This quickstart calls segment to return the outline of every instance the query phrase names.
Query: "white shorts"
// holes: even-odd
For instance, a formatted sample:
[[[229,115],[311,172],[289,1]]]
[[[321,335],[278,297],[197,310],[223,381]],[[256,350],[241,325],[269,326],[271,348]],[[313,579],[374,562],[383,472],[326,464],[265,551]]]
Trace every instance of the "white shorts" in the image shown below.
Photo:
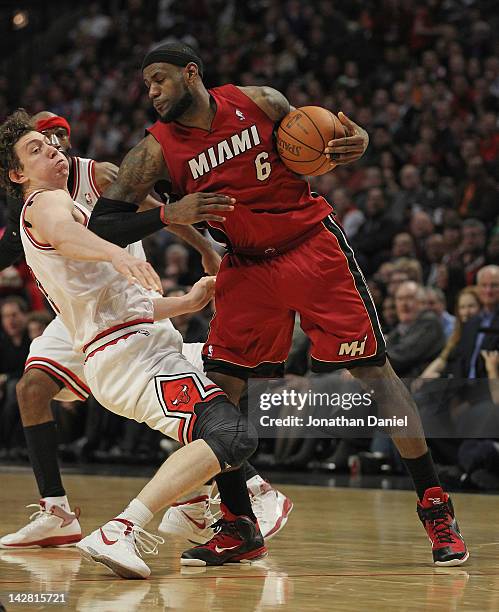
[[[155,323],[137,323],[104,336],[86,348],[85,377],[93,395],[101,404],[111,411],[138,422],[144,422],[149,426],[185,444],[192,442],[192,433],[197,416],[194,411],[195,406],[201,402],[210,400],[218,396],[225,396],[224,392],[204,375],[201,370],[194,367],[181,353],[182,337],[174,328]]]
[[[64,385],[54,399],[61,401],[74,401],[87,399],[91,392],[85,379],[84,366],[84,354],[74,350],[70,334],[60,318],[56,317],[47,327],[41,336],[32,341],[28,357],[25,366],[25,371],[31,369],[39,369],[46,372],[57,379]],[[203,343],[184,343],[182,352],[188,360],[199,370],[203,371],[202,352]],[[163,326],[167,329],[171,329],[171,323],[168,319],[154,324],[158,326]]]
[[[42,370],[59,380],[64,386],[54,398],[60,401],[67,401],[84,400],[88,398],[90,391],[85,380],[83,368],[84,357],[83,353],[74,351],[72,340],[68,331],[58,316],[47,327],[41,336],[32,340],[28,357],[25,366],[25,371],[34,368]]]

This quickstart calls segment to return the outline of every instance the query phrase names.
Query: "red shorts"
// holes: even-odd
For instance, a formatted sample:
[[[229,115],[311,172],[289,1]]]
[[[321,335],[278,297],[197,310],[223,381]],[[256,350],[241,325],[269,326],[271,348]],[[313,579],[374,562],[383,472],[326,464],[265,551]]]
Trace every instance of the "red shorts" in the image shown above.
[[[211,322],[208,339],[203,349],[203,357],[206,371],[220,372],[245,379],[251,376],[277,376],[283,373],[285,360],[290,349],[296,313],[300,315],[301,327],[311,341],[310,351],[313,371],[324,372],[346,367],[365,365],[382,365],[386,360],[384,339],[374,305],[365,281],[342,229],[330,214],[323,222],[319,232],[290,251],[272,258],[254,259],[232,255],[225,255],[217,278],[215,298],[216,312]]]

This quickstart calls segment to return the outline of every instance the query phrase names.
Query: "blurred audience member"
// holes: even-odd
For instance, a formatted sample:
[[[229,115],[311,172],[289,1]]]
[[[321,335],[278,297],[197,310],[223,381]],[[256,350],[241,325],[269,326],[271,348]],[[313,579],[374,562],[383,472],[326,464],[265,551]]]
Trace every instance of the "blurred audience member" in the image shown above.
[[[440,321],[443,329],[446,340],[450,337],[455,327],[456,317],[450,314],[446,309],[446,300],[444,292],[441,289],[428,287],[425,291],[426,299],[426,308],[436,314]]]
[[[395,303],[398,323],[386,338],[388,355],[395,372],[402,377],[413,377],[418,375],[423,369],[442,349],[445,340],[441,324],[436,315],[432,312],[425,310],[425,296],[424,287],[413,281],[406,281],[399,286],[395,295]]]

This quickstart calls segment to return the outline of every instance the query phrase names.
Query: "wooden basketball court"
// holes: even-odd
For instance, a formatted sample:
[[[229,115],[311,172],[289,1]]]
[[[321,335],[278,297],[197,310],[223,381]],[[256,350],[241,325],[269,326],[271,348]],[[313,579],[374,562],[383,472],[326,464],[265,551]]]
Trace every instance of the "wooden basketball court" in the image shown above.
[[[429,543],[416,515],[414,493],[403,491],[336,489],[286,485],[281,487],[294,501],[295,508],[285,529],[269,543],[269,558],[247,566],[232,566],[217,568],[181,568],[178,560],[185,543],[170,539],[161,547],[159,557],[145,556],[153,574],[147,581],[127,581],[117,578],[104,567],[83,561],[76,549],[0,550],[0,600],[8,610],[68,609],[81,611],[120,612],[172,610],[213,611],[318,611],[411,610],[448,612],[456,610],[499,611],[499,540],[496,522],[498,499],[494,496],[460,494],[452,496],[471,554],[468,564],[455,568],[437,568],[432,565]],[[81,523],[86,534],[114,515],[140,490],[145,479],[70,475],[63,478],[72,504],[82,507]],[[24,506],[38,499],[32,474],[24,470],[18,473],[0,473],[0,532],[4,534],[20,527],[29,515]],[[65,605],[8,603],[10,593],[65,593]],[[148,529],[154,531],[161,517],[157,516]]]

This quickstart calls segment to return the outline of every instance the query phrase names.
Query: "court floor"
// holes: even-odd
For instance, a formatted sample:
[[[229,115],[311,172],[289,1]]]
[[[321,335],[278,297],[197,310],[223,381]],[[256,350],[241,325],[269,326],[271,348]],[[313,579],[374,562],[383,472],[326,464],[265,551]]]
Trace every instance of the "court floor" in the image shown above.
[[[186,609],[190,611],[316,611],[413,610],[446,612],[456,610],[499,611],[499,529],[497,522],[499,499],[494,496],[460,494],[453,497],[460,523],[471,552],[469,563],[459,568],[437,568],[432,565],[429,543],[416,515],[414,493],[406,491],[360,490],[282,485],[282,489],[294,500],[295,508],[285,529],[269,543],[269,557],[250,566],[233,566],[209,569],[180,567],[178,558],[185,545],[179,540],[167,540],[157,557],[145,556],[153,574],[147,581],[127,581],[117,578],[104,567],[83,561],[76,549],[0,550],[0,600],[8,611],[58,609],[106,612],[124,612]],[[86,533],[115,515],[140,489],[145,480],[138,478],[67,475],[64,480],[70,501],[82,508],[81,523]],[[16,473],[0,473],[0,530],[2,534],[17,529],[30,512],[23,507],[38,500],[33,478],[27,470]],[[9,593],[64,593],[66,603],[49,605],[9,603]],[[159,514],[148,528],[153,531],[160,519]]]

